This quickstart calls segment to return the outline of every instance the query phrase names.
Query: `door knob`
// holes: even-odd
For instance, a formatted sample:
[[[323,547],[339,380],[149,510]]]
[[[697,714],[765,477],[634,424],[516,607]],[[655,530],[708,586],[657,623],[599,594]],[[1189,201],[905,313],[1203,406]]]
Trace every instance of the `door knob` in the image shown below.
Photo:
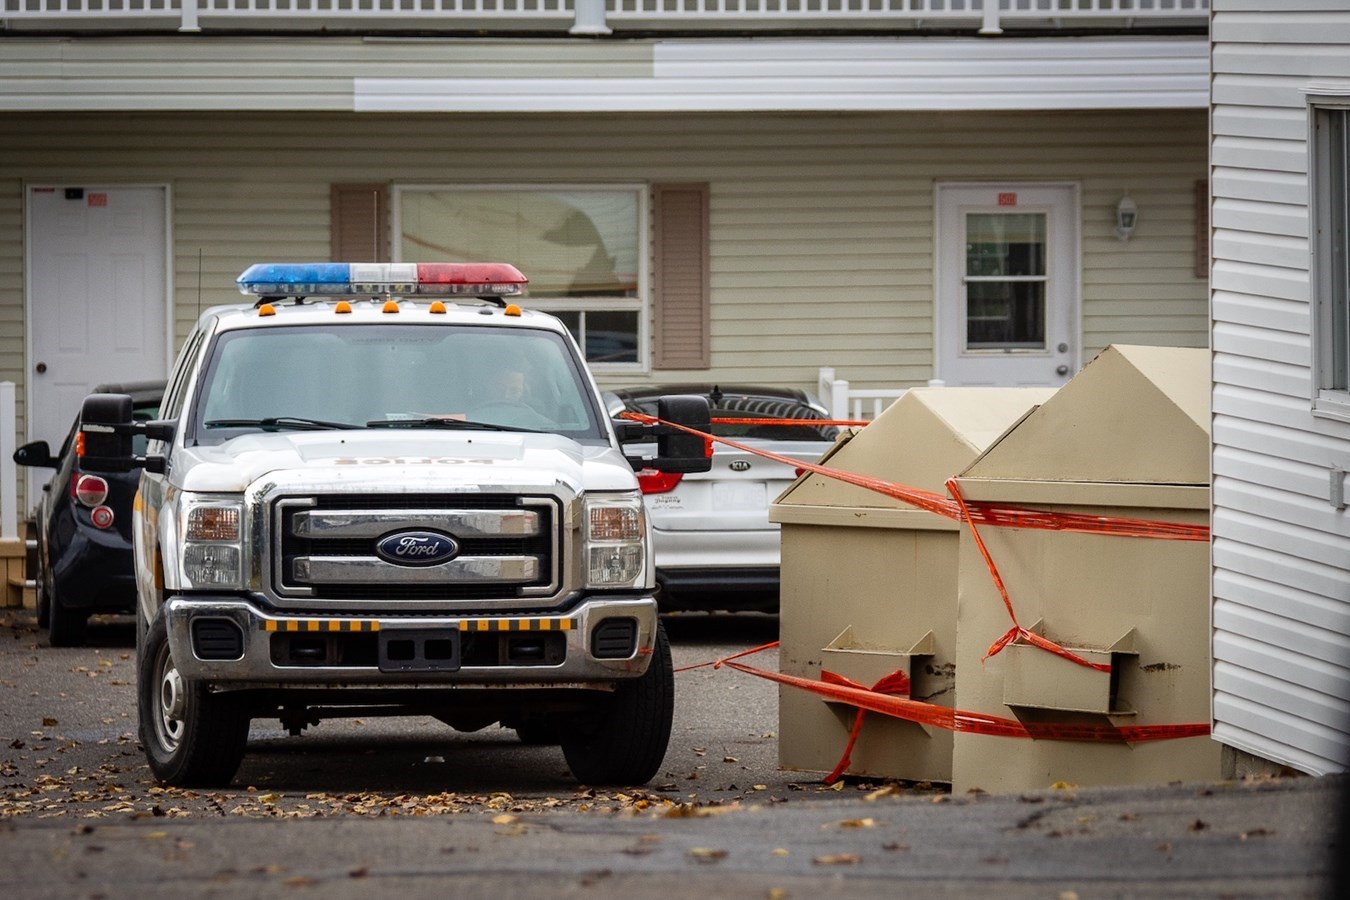
[[[40,362],[36,364],[35,369],[38,374],[44,374],[47,370],[47,366],[44,362]]]

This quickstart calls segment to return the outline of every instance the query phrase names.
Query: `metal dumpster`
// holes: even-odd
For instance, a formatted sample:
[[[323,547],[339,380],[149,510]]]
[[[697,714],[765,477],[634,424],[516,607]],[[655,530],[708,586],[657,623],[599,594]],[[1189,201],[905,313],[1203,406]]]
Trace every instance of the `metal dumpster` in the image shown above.
[[[769,518],[781,524],[780,672],[819,681],[824,670],[869,687],[898,670],[910,680],[909,696],[950,707],[954,699],[958,522],[866,488],[808,472],[772,504]],[[945,484],[1033,407],[1054,394],[1049,388],[952,388],[912,389],[857,434],[843,436],[821,462],[827,466],[945,495]],[[952,734],[948,731],[868,712],[846,774],[924,781],[950,782],[952,770]],[[855,707],[827,701],[798,687],[780,688],[779,766],[791,770],[829,772],[837,766],[857,717]]]
[[[976,526],[1007,593],[1007,605],[968,526],[961,532],[956,652],[956,706],[964,711],[1016,721],[1034,736],[1008,736],[963,729],[954,734],[953,790],[1010,791],[1043,788],[1058,782],[1092,785],[1214,779],[1220,776],[1220,746],[1204,733],[1210,721],[1209,581],[1210,387],[1208,350],[1113,345],[976,460],[956,480],[958,494],[978,513],[990,506],[1047,513],[1042,524]],[[992,645],[1010,632],[1014,617],[1025,631],[991,656]],[[1100,532],[1110,521],[1124,521],[1142,536]],[[1087,532],[1051,529],[1074,516]],[[1041,638],[1069,651],[1078,661],[1036,645]]]

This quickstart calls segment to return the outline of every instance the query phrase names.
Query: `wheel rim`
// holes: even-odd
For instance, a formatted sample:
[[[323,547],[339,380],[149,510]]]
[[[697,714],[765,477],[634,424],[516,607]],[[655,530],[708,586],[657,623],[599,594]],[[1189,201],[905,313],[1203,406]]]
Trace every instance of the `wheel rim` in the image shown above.
[[[161,649],[156,666],[155,724],[158,741],[166,751],[173,752],[177,747],[184,732],[187,707],[187,698],[183,678],[178,672],[166,645]]]

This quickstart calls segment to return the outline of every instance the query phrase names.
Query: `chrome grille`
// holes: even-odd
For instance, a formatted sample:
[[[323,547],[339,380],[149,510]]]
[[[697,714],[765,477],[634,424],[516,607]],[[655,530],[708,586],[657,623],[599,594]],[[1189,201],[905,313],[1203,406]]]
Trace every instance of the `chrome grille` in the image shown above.
[[[553,498],[509,494],[397,495],[338,495],[311,497],[285,497],[274,500],[272,522],[278,538],[270,578],[278,596],[367,603],[472,600],[514,600],[546,597],[558,591],[558,502]],[[385,561],[376,554],[375,545],[385,536],[406,530],[429,531],[451,536],[458,545],[458,552],[447,562],[426,566],[405,566]]]

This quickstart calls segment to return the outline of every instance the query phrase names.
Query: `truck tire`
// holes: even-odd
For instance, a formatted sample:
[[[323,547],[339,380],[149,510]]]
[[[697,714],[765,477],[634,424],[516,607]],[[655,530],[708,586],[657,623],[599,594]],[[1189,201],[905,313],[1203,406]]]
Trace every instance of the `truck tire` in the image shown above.
[[[641,677],[621,682],[611,696],[607,697],[581,733],[572,732],[562,735],[561,746],[569,768],[576,779],[586,785],[636,786],[647,783],[658,771],[667,751],[673,720],[674,690],[673,667],[669,643],[662,626],[658,622],[652,658],[646,672]]]
[[[240,698],[229,694],[213,694],[202,683],[185,678],[178,673],[171,654],[164,617],[158,616],[139,646],[137,686],[140,740],[145,749],[152,773],[160,782],[179,787],[222,787],[231,781],[243,757],[249,726],[249,716]]]

